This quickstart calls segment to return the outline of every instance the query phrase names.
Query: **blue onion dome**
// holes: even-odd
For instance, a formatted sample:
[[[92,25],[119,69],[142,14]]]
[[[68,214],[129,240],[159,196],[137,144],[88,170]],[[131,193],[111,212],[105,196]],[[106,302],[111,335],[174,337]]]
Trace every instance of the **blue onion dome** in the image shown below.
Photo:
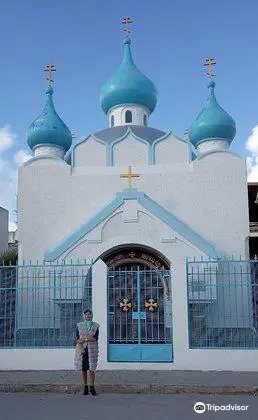
[[[44,145],[53,145],[61,147],[67,151],[70,147],[72,143],[72,137],[71,132],[59,116],[56,111],[52,100],[53,90],[50,85],[46,91],[47,99],[44,109],[41,115],[35,119],[29,127],[28,131],[27,140],[29,146],[32,150],[35,146]]]
[[[195,146],[201,143],[210,139],[215,139],[226,140],[230,144],[235,136],[236,132],[236,128],[235,123],[231,116],[219,105],[215,96],[214,90],[215,86],[215,82],[211,81],[208,86],[209,92],[207,101],[204,107],[200,113],[197,117],[193,122],[190,129],[190,137],[191,143]]]
[[[119,68],[115,74],[109,78],[107,82],[102,86],[100,94],[100,103],[103,110],[106,114],[112,108],[119,105],[132,104],[138,104],[147,107],[150,112],[153,112],[156,106],[158,93],[156,88],[152,81],[147,78],[136,66],[133,60],[130,46],[131,42],[130,38],[126,37],[124,41],[124,54],[122,62]]]

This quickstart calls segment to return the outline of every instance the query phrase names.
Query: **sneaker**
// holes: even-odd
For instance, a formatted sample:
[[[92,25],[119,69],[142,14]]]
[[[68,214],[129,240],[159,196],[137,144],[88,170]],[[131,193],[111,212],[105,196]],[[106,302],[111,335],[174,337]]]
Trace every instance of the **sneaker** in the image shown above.
[[[92,396],[96,396],[97,394],[95,389],[94,386],[90,386],[90,392]]]
[[[84,386],[83,396],[84,395],[88,395],[88,386]]]

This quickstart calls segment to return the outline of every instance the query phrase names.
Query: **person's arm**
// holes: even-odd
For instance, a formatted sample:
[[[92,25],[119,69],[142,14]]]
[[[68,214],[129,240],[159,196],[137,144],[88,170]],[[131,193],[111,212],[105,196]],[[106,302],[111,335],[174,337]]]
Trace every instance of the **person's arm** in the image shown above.
[[[94,342],[98,340],[99,333],[99,329],[98,327],[95,333],[92,337],[87,337],[89,338],[85,339],[85,342]]]
[[[84,338],[80,338],[79,330],[77,326],[76,333],[76,342],[79,344],[81,344],[85,342],[85,339]]]

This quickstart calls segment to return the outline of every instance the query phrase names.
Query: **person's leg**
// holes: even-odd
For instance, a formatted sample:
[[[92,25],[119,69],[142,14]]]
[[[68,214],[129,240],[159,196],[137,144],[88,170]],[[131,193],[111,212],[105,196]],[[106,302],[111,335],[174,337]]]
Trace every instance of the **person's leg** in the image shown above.
[[[86,348],[82,360],[82,375],[84,387],[83,395],[88,395],[87,375],[87,373],[88,369],[89,371],[89,363],[88,352]]]
[[[94,396],[98,395],[97,394],[94,386],[95,382],[95,373],[94,371],[90,371],[90,393]]]
[[[83,385],[86,386],[87,386],[87,370],[84,370],[83,368],[82,373]]]
[[[88,391],[87,378],[87,371],[88,370],[84,369],[82,371],[83,384],[84,386],[83,395],[88,395]]]
[[[90,386],[94,386],[95,382],[95,372],[93,371],[88,372],[90,373]]]

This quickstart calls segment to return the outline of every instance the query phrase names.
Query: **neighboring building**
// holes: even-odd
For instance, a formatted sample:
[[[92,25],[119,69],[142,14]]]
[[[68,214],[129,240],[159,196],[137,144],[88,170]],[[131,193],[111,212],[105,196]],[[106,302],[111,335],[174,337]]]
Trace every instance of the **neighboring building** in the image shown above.
[[[248,193],[249,209],[250,231],[249,246],[250,258],[253,259],[258,259],[258,183],[251,182],[253,183],[248,183]]]
[[[9,231],[8,236],[8,249],[13,249],[18,250],[18,242],[17,238],[18,234],[17,230],[15,231]]]
[[[236,130],[234,121],[218,103],[215,96],[215,82],[208,83],[208,98],[204,107],[192,124],[188,142],[172,133],[149,127],[149,119],[157,104],[157,88],[136,66],[131,54],[131,40],[126,36],[124,43],[124,57],[118,71],[101,87],[100,104],[107,117],[108,127],[72,145],[72,135],[55,110],[52,99],[53,89],[49,85],[44,111],[31,125],[28,132],[28,143],[35,155],[19,168],[19,221],[19,260],[44,265],[31,273],[28,267],[19,272],[18,283],[16,327],[16,339],[25,346],[63,345],[72,342],[74,323],[86,303],[92,304],[95,319],[100,323],[100,369],[155,369],[240,370],[256,369],[258,360],[255,350],[233,350],[232,347],[248,347],[256,340],[251,302],[252,292],[245,269],[240,274],[249,286],[240,288],[236,273],[237,263],[229,264],[222,259],[248,259],[249,218],[248,211],[248,197],[245,159],[231,152],[229,148]],[[49,352],[39,349],[35,359],[33,350],[24,352],[19,368],[65,369],[72,367],[72,350],[62,348]],[[85,260],[93,263],[92,270],[80,264],[69,265],[69,261]],[[91,279],[92,284],[85,289],[82,282]]]
[[[0,256],[8,247],[8,222],[9,214],[7,210],[1,207],[0,208]]]

